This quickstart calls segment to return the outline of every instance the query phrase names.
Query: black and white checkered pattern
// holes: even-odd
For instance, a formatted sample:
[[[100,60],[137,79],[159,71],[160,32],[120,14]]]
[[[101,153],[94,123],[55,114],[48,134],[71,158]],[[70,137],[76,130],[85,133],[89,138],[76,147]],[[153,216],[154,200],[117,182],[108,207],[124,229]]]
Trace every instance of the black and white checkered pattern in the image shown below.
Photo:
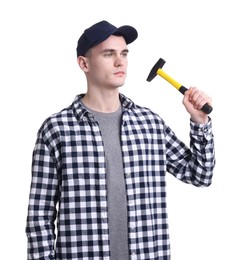
[[[94,120],[92,114],[83,108],[80,103],[81,94],[75,98],[72,105],[47,119],[40,129],[33,154],[32,177],[26,231],[28,238],[28,259],[56,259],[60,260],[99,259],[110,260],[108,225],[108,215],[105,162],[103,143],[98,125]],[[198,186],[209,186],[211,182],[215,162],[214,155],[214,145],[211,122],[204,126],[191,123],[191,138],[190,149],[183,144],[159,116],[148,109],[138,106],[121,94],[123,110],[121,133],[121,139],[128,207],[129,247],[131,259],[153,260],[170,260],[170,248],[166,207],[166,184],[165,175],[168,171],[181,181]],[[55,219],[57,219],[57,233],[55,246]],[[59,207],[57,212],[56,206],[59,201]]]

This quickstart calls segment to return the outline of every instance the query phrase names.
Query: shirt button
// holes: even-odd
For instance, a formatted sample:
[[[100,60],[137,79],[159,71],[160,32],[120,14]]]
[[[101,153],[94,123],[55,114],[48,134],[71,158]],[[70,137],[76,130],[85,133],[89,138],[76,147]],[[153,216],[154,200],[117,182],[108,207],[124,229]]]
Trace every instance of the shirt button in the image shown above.
[[[126,177],[130,177],[130,173],[128,173],[130,172],[126,173]]]
[[[130,228],[132,232],[135,228],[135,225],[133,223],[130,227]]]
[[[107,223],[107,219],[105,218],[100,219],[102,220],[102,223]]]

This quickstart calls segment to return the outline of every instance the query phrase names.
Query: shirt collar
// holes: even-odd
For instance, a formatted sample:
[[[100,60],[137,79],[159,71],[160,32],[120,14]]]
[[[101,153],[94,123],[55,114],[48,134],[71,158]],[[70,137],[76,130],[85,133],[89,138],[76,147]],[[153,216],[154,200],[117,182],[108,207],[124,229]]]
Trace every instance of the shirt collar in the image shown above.
[[[92,113],[89,111],[84,107],[82,105],[80,101],[83,98],[85,94],[80,94],[76,96],[72,104],[72,108],[77,119],[80,120],[85,120],[83,119],[87,117],[87,118],[92,119],[93,117]],[[120,100],[122,105],[123,111],[133,108],[136,106],[132,100],[128,98],[124,95],[120,93],[119,96],[120,96]]]

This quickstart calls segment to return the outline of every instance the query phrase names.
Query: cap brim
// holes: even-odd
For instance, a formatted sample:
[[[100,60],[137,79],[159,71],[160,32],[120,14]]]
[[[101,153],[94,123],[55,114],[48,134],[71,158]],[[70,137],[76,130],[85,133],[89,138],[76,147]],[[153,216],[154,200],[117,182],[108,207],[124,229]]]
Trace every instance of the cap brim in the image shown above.
[[[131,26],[125,25],[120,27],[112,34],[114,35],[118,35],[123,36],[127,44],[129,44],[133,42],[133,41],[137,39],[138,35],[138,34],[137,30],[133,27]]]

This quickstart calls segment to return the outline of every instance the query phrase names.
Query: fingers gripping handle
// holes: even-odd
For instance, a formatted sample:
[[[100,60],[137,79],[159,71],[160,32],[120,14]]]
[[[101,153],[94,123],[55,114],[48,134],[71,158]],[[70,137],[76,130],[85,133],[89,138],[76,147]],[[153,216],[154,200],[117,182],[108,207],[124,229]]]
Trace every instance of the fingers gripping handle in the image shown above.
[[[203,111],[207,114],[210,114],[213,108],[207,103],[200,109]],[[182,85],[179,89],[179,90],[183,95],[187,90],[187,88],[183,86]]]
[[[183,85],[177,82],[177,81],[172,78],[161,69],[158,69],[157,72],[157,74],[163,78],[167,81],[178,90],[183,94],[184,94],[187,89],[186,87],[182,86]],[[213,109],[207,102],[201,109],[203,111],[207,114],[210,114]]]

